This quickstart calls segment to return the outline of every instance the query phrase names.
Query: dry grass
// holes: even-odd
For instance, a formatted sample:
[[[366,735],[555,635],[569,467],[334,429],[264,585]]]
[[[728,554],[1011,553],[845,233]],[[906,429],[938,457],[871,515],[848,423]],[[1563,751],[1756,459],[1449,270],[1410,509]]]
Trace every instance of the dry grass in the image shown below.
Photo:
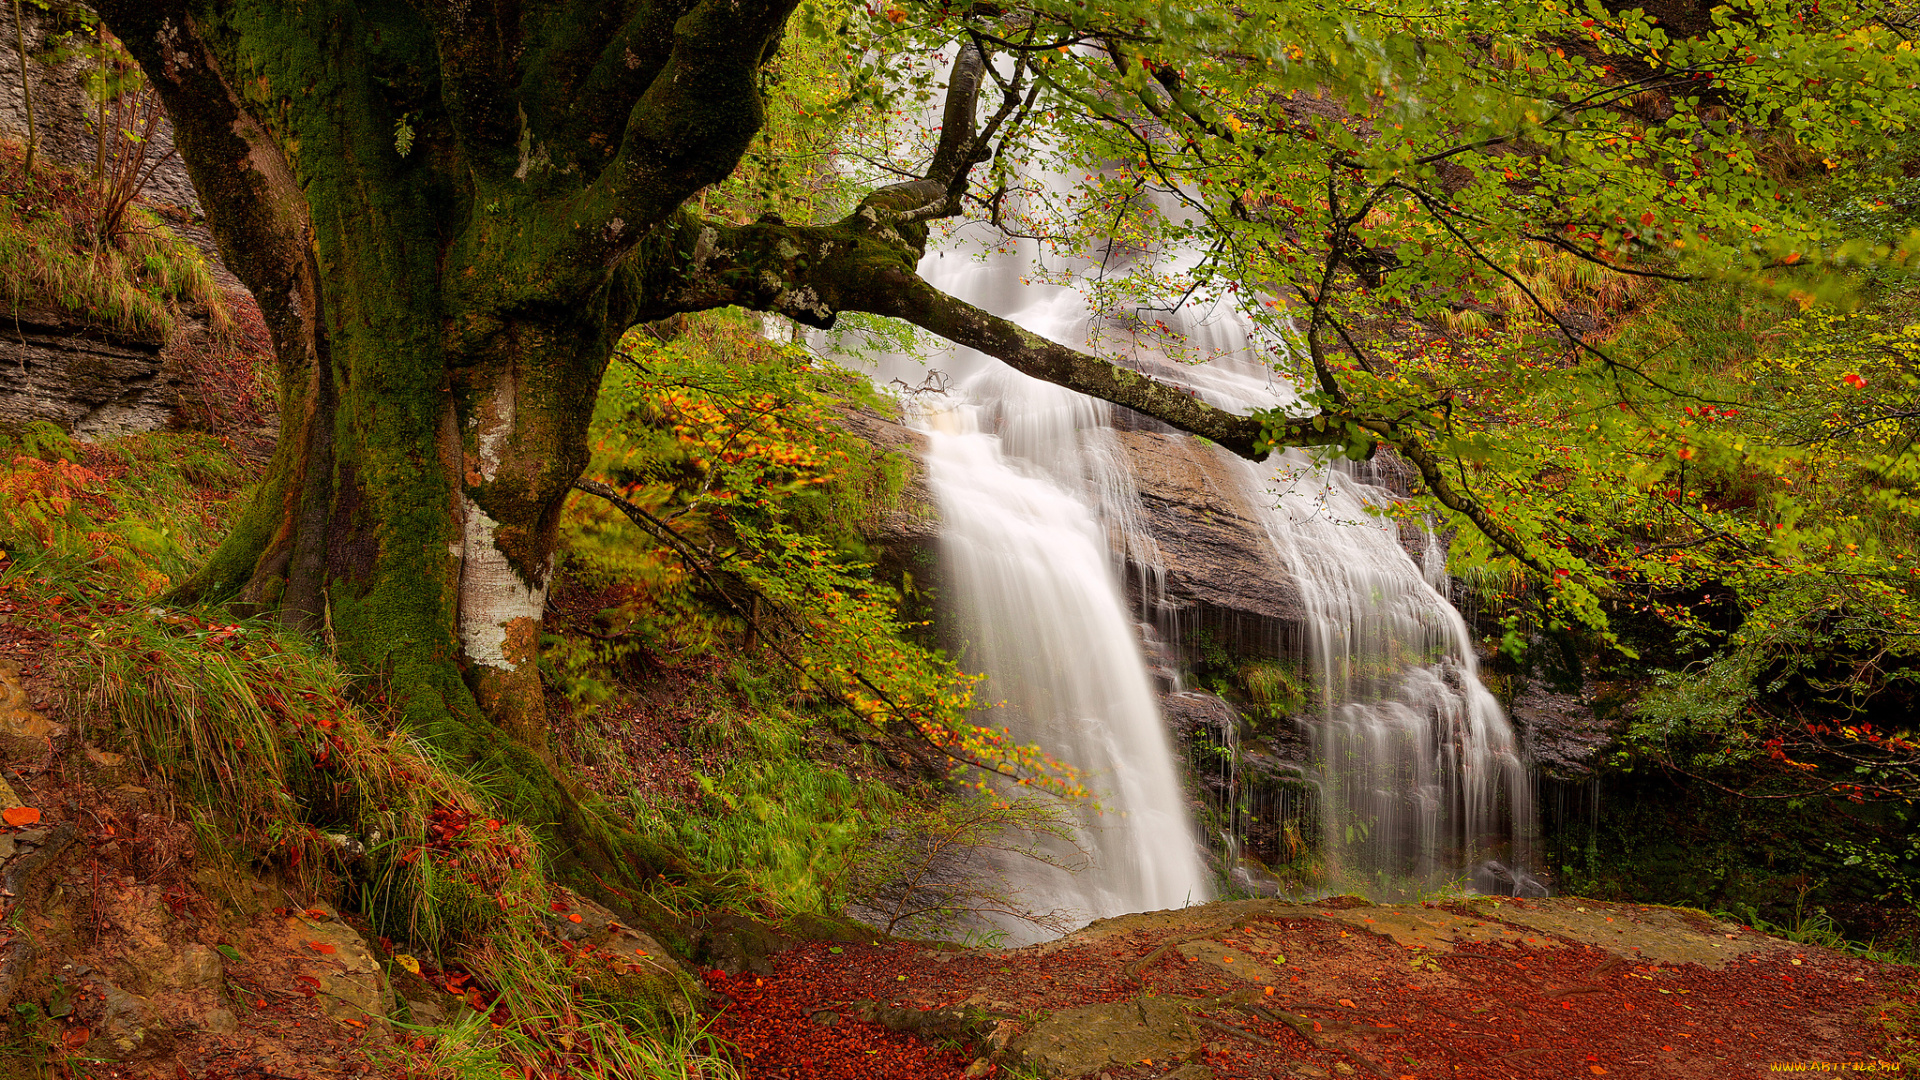
[[[25,176],[18,146],[0,145],[0,297],[13,313],[25,308],[49,308],[67,316],[133,335],[165,341],[175,333],[184,306],[205,310],[216,334],[231,330],[231,317],[201,254],[150,214],[136,208],[127,210],[124,229],[110,241],[99,241],[96,219],[103,209],[99,195],[88,181],[58,166],[37,162],[32,178]]]

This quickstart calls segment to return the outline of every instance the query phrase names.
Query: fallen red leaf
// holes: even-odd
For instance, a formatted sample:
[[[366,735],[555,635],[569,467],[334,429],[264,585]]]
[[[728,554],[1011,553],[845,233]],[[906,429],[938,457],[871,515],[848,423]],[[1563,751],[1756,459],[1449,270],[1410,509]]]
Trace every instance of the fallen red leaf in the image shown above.
[[[19,806],[0,809],[0,821],[4,821],[6,825],[15,827],[36,824],[41,820],[41,812],[38,808]]]
[[[63,1035],[63,1042],[67,1049],[72,1050],[78,1049],[90,1039],[91,1032],[89,1027],[83,1025],[68,1029]]]
[[[323,955],[329,955],[337,952],[337,947],[329,943],[314,941],[308,941],[307,946],[314,951]]]

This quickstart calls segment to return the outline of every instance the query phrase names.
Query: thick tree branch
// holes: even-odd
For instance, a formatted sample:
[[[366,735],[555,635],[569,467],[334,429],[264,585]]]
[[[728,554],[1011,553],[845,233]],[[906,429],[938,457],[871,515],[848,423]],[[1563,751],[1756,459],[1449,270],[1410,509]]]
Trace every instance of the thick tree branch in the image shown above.
[[[869,204],[846,221],[831,226],[799,227],[770,222],[734,227],[681,215],[643,248],[630,290],[642,299],[636,321],[729,305],[780,313],[808,325],[828,327],[842,310],[897,317],[956,343],[982,351],[1031,376],[1130,408],[1250,457],[1260,457],[1273,445],[1334,445],[1347,441],[1342,426],[1309,418],[1280,421],[1236,415],[1206,403],[1185,390],[1046,339],[935,288],[915,273],[920,246],[886,221],[884,214]]]
[[[731,174],[765,119],[756,75],[770,42],[779,34],[798,0],[700,0],[674,24],[672,50],[666,65],[630,110],[615,159],[577,203],[561,235],[568,237],[560,257],[613,266],[649,227],[667,218],[694,192]]]

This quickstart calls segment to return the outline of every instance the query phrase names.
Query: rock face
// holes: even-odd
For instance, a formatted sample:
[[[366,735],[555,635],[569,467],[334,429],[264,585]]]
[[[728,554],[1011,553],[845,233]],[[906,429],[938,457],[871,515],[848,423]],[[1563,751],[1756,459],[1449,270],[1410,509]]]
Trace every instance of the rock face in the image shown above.
[[[903,454],[908,470],[895,505],[864,526],[863,533],[887,547],[932,547],[938,543],[940,525],[936,500],[930,488],[923,463],[927,438],[894,419],[867,408],[849,408],[839,413],[839,422],[852,435],[867,442],[880,451]]]
[[[35,125],[41,154],[70,167],[91,172],[96,161],[98,112],[84,90],[86,81],[94,62],[78,54],[56,65],[41,59],[59,44],[54,37],[79,25],[63,25],[57,14],[26,3],[19,8],[24,16]],[[25,143],[27,135],[26,111],[16,41],[13,4],[0,4],[0,137]],[[172,154],[172,128],[163,118],[148,150],[148,161],[163,160],[141,192],[149,202],[177,206],[197,215],[201,207],[183,164]]]
[[[163,357],[161,342],[111,334],[45,311],[22,310],[0,323],[0,425],[46,419],[82,438],[94,439],[164,426],[179,398],[183,379]]]
[[[1508,712],[1537,769],[1557,781],[1581,781],[1591,776],[1603,750],[1616,739],[1617,729],[1597,716],[1590,694],[1557,692],[1537,680],[1530,680],[1515,697]]]
[[[1183,638],[1201,630],[1240,656],[1269,657],[1285,653],[1305,612],[1298,587],[1272,557],[1262,525],[1247,516],[1241,502],[1237,477],[1216,451],[1191,439],[1132,429],[1114,433],[1131,466],[1144,513],[1144,523],[1160,549],[1164,567],[1163,602]]]

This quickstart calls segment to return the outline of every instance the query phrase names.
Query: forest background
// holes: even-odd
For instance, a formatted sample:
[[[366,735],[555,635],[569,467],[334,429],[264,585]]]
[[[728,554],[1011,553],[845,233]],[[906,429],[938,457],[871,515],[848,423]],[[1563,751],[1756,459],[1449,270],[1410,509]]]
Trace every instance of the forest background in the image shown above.
[[[1911,801],[1920,787],[1913,723],[1916,435],[1919,329],[1909,264],[1920,205],[1911,30],[1899,11],[1868,5],[1764,4],[1657,12],[1462,4],[1414,35],[1394,13],[1038,7],[1020,12],[803,3],[753,72],[764,115],[723,178],[699,186],[682,212],[732,229],[829,229],[870,206],[880,177],[921,172],[942,147],[900,122],[941,100],[956,39],[992,53],[987,132],[950,208],[1073,252],[1099,241],[1200,244],[1211,256],[1173,279],[1115,281],[1104,304],[1137,309],[1192,290],[1257,293],[1241,303],[1294,341],[1307,410],[1247,428],[1200,416],[1184,426],[1248,444],[1301,443],[1404,458],[1417,476],[1402,512],[1448,523],[1451,572],[1473,590],[1496,681],[1510,691],[1531,678],[1590,687],[1619,730],[1608,774],[1656,817],[1682,805],[1745,842],[1714,849],[1724,864],[1668,872],[1635,860],[1632,814],[1562,871],[1571,889],[1732,909],[1810,934],[1910,935],[1920,861]],[[11,297],[116,331],[163,341],[205,322],[187,428],[89,445],[41,423],[9,434],[5,582],[13,621],[32,627],[85,730],[178,787],[209,861],[277,874],[348,905],[412,954],[481,971],[490,985],[572,995],[530,915],[552,888],[573,887],[664,928],[721,908],[769,919],[913,913],[929,893],[902,887],[941,845],[989,845],[1007,811],[951,782],[954,761],[982,763],[1073,795],[1072,768],[970,724],[974,686],[922,624],[932,605],[870,527],[895,506],[909,464],[841,430],[849,405],[884,406],[862,382],[738,312],[689,310],[618,332],[591,414],[584,474],[600,493],[565,496],[540,643],[542,733],[510,729],[525,752],[491,752],[422,711],[413,665],[323,603],[315,620],[238,616],[208,582],[262,472],[257,427],[300,402],[283,344],[134,193],[160,113],[142,67],[82,8],[54,8],[59,45],[28,62],[96,66],[104,139],[92,174],[9,152],[3,267]],[[399,171],[454,137],[431,109],[357,118]],[[1026,190],[1010,163],[1042,156],[1087,178],[1066,203]],[[909,931],[1012,898],[991,886],[941,893]],[[836,328],[909,344],[903,325],[849,303]],[[658,987],[597,1003],[642,1023],[663,1011]],[[522,1055],[553,1033],[528,1029],[488,1053]],[[467,205],[474,220],[517,213],[509,197]],[[1186,201],[1183,218],[1150,212],[1152,189]],[[1246,674],[1225,664],[1219,688],[1247,698]],[[1757,873],[1778,854],[1796,874]],[[788,301],[723,294],[766,310]],[[615,1037],[591,1052],[632,1055]]]

